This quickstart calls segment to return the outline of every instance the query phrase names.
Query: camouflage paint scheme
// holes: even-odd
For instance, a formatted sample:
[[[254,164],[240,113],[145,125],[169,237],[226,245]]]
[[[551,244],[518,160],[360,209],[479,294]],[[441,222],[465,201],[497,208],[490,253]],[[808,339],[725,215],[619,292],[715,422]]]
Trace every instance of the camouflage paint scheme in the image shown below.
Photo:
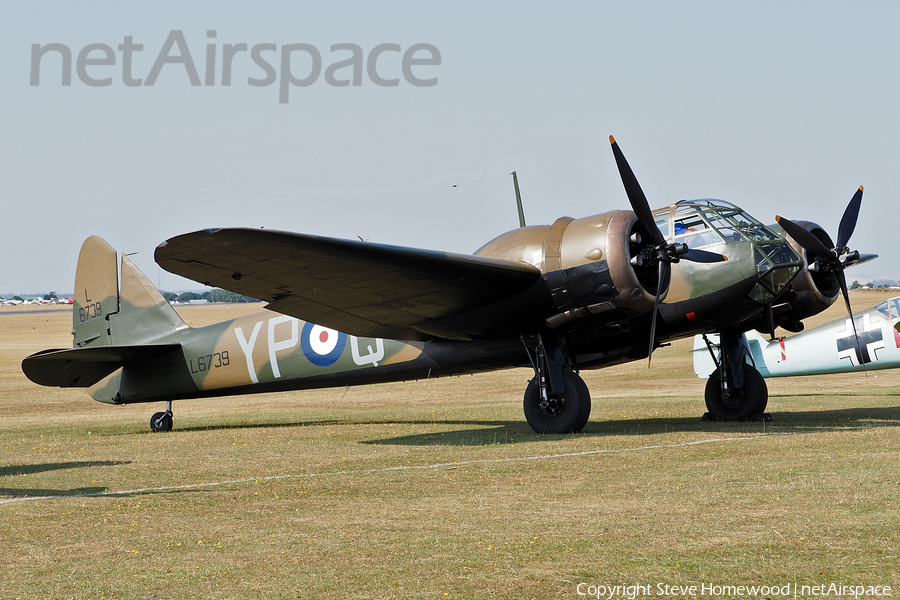
[[[746,355],[763,377],[780,377],[878,370],[900,367],[900,297],[895,297],[853,315],[860,342],[859,349],[854,340],[854,331],[847,316],[789,337],[780,337],[770,341],[755,331],[747,331],[742,341]],[[706,379],[716,366],[702,337],[698,335],[694,340],[694,370],[698,377]],[[706,337],[715,345],[719,344],[718,335],[712,334]],[[715,353],[718,361],[718,349]]]
[[[27,358],[22,367],[30,378],[44,384],[65,387],[87,387],[95,401],[118,404],[334,386],[422,378],[445,373],[445,369],[423,351],[429,344],[377,338],[358,338],[268,310],[201,328],[190,328],[127,256],[122,256],[121,300],[117,296],[116,251],[97,236],[86,239],[80,256],[76,280],[79,298],[73,308],[74,350],[47,350]],[[458,343],[445,343],[435,354],[448,354],[443,363],[453,366],[458,362]],[[82,367],[99,363],[114,371],[94,383]],[[499,361],[510,360],[501,345],[487,345]],[[519,343],[513,347],[515,354],[523,354]],[[147,348],[157,350],[147,356]]]
[[[650,313],[657,293],[662,296],[657,343],[726,327],[749,328],[759,321],[764,306],[783,294],[798,292],[789,285],[804,261],[781,236],[732,205],[719,201],[682,201],[653,214],[668,241],[691,236],[694,243],[729,258],[717,263],[676,262],[664,289],[656,290],[656,274],[633,264],[639,225],[633,211],[618,210],[579,219],[564,217],[549,226],[522,227],[502,235],[468,256],[261,230],[207,230],[170,239],[157,249],[157,261],[167,269],[208,284],[269,301],[271,310],[201,328],[189,328],[125,255],[121,261],[122,285],[117,299],[116,251],[98,237],[87,238],[79,257],[73,313],[74,349],[41,351],[22,362],[25,374],[38,384],[88,388],[94,400],[118,404],[397,381],[531,365],[526,347],[531,337],[552,334],[563,340],[576,368],[594,368],[648,357]],[[270,259],[276,250],[294,254],[273,269]],[[676,222],[689,223],[689,231],[675,236]],[[298,313],[318,315],[316,324],[298,318]],[[391,303],[383,299],[392,293],[410,297]],[[280,282],[274,292],[266,288],[274,277]],[[396,340],[365,332],[395,333]],[[367,306],[359,302],[363,296],[376,298]],[[308,275],[289,270],[309,266]],[[384,298],[371,292],[379,284]],[[301,243],[303,253],[291,249]]]

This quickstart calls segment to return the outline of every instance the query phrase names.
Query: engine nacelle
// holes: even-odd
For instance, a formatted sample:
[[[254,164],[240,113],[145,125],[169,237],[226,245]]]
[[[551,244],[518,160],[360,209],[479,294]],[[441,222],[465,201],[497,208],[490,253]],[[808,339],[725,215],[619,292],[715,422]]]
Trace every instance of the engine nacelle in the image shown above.
[[[478,250],[475,254],[516,262],[525,262],[540,269],[550,293],[556,313],[547,316],[547,322],[553,329],[585,317],[618,309],[623,318],[652,310],[657,292],[666,295],[669,281],[665,281],[662,290],[656,290],[658,275],[656,265],[642,265],[636,258],[641,248],[649,245],[650,236],[639,224],[634,213],[628,210],[618,210],[577,219],[562,217],[549,226],[529,226],[510,231],[496,238]]]
[[[816,256],[810,256],[791,236],[786,236],[789,243],[803,258],[804,266],[791,282],[788,290],[782,298],[790,306],[780,305],[776,311],[777,317],[781,325],[793,331],[792,325],[807,317],[820,313],[832,305],[841,294],[839,281],[833,272],[815,272],[808,269],[809,265],[814,263]],[[826,247],[831,248],[834,244],[827,232],[816,223],[807,221],[793,221],[817,237]]]

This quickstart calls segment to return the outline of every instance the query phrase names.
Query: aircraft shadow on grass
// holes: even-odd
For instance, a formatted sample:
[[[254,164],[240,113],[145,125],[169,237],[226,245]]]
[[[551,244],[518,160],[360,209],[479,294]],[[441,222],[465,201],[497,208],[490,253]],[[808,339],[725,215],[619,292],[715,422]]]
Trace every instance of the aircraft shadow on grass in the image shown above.
[[[130,464],[131,461],[78,461],[74,462],[45,463],[22,465],[12,465],[0,467],[0,477],[11,477],[41,473],[52,471],[123,465]],[[0,498],[18,498],[52,496],[70,496],[77,497],[104,494],[108,489],[104,487],[90,487],[67,489],[19,488],[0,487]]]
[[[407,420],[368,418],[360,419],[320,419],[305,421],[251,422],[228,424],[210,424],[191,426],[180,426],[176,432],[195,432],[229,430],[283,428],[294,428],[332,426],[363,425],[417,425],[440,424],[448,425],[487,424],[498,426],[503,425],[513,425],[517,422],[495,421],[472,421],[460,419],[456,420]],[[529,431],[525,428],[521,428],[523,432]]]
[[[900,406],[892,407],[857,407],[829,410],[807,411],[796,411],[777,413],[773,418],[777,418],[781,424],[794,425],[813,428],[818,427],[829,428],[833,427],[886,426],[900,426]],[[845,394],[849,397],[854,394]]]
[[[473,446],[519,444],[546,440],[548,436],[538,436],[526,424],[516,420],[423,419],[419,420],[365,418],[361,419],[320,419],[305,421],[242,423],[180,427],[178,432],[187,432],[253,429],[318,427],[325,426],[372,425],[423,426],[461,426],[465,428],[448,431],[427,432],[363,441],[359,443],[372,445],[381,444],[421,446],[447,445],[452,446]],[[676,431],[761,431],[762,423],[721,423],[705,422],[695,418],[650,417],[641,419],[590,421],[581,433],[584,437],[623,435],[653,435]],[[883,426],[900,425],[900,406],[875,408],[868,407],[796,412],[777,412],[773,414],[774,423],[766,423],[766,430],[781,426],[800,426],[812,431],[822,428],[874,425]]]
[[[581,433],[581,437],[604,437],[620,435],[654,435],[675,432],[746,432],[759,433],[763,431],[795,431],[807,433],[844,427],[877,426],[900,427],[900,406],[876,408],[868,407],[815,411],[774,413],[773,417],[774,423],[749,422],[737,423],[725,423],[707,422],[694,418],[657,418],[614,420],[588,423]],[[539,436],[518,421],[467,421],[462,423],[479,428],[423,433],[364,441],[360,443],[375,445],[441,446],[476,446],[532,443],[547,440],[549,436]],[[421,422],[421,424],[457,424],[461,422],[439,421]],[[402,424],[420,424],[410,421]]]
[[[0,498],[8,499],[13,498],[50,497],[80,497],[100,495],[107,491],[107,487],[89,487],[85,488],[63,489],[14,488],[0,488]]]
[[[76,469],[107,466],[113,466],[129,464],[132,461],[80,461],[76,462],[46,463],[24,465],[12,465],[0,467],[0,477],[13,476],[41,473],[50,471]]]
[[[105,487],[87,487],[83,488],[63,489],[21,488],[0,488],[0,501],[8,501],[21,498],[41,498],[45,497],[60,498],[79,498],[102,497],[129,498],[133,497],[166,494],[203,493],[203,490],[193,489],[150,489],[127,492],[110,491]]]

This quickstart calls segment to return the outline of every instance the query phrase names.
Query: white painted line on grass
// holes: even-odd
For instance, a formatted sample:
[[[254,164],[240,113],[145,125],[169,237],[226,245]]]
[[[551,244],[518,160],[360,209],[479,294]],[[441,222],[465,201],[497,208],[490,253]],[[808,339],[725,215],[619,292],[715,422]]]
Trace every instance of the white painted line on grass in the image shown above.
[[[821,433],[822,430],[808,431],[778,432],[747,437],[713,438],[673,444],[655,445],[615,449],[602,449],[576,452],[519,457],[473,460],[431,464],[427,465],[412,465],[299,474],[288,474],[227,480],[214,482],[153,487],[106,492],[33,496],[0,500],[0,505],[18,502],[72,498],[87,498],[125,496],[135,494],[175,491],[257,482],[263,482],[293,478],[308,478],[379,473],[398,471],[429,470],[479,464],[489,464],[534,461],[605,454],[632,452],[683,447],[723,442],[750,441],[773,437],[795,435],[805,433]],[[846,427],[838,430],[862,429],[870,427]]]

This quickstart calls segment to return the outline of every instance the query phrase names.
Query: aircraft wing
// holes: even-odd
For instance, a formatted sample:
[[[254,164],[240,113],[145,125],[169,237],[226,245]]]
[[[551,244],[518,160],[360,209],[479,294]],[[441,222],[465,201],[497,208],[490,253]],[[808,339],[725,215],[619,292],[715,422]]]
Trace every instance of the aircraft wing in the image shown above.
[[[171,238],[156,248],[155,261],[166,270],[199,282],[270,302],[267,308],[352,335],[426,341],[435,335],[418,329],[435,320],[443,319],[508,298],[524,291],[540,279],[541,272],[532,265],[476,256],[456,254],[269,230],[233,228],[203,230]]]

